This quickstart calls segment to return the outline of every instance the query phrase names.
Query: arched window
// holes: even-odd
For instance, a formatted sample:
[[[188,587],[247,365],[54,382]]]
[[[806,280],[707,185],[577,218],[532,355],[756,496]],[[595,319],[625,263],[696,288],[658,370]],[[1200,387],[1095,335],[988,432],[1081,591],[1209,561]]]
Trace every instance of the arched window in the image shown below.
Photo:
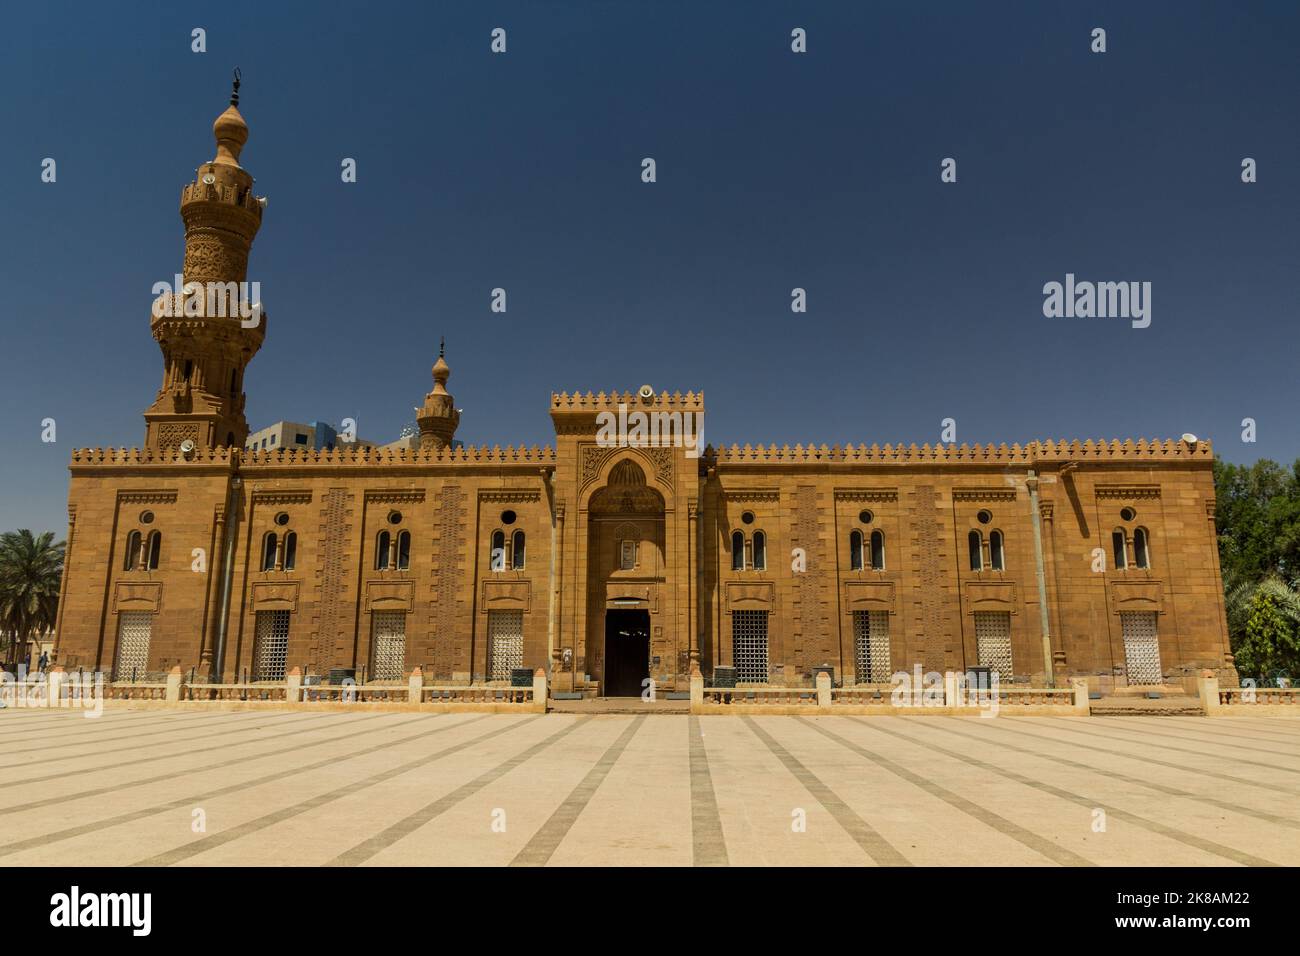
[[[284,545],[283,570],[288,571],[294,570],[296,562],[296,532],[289,532],[285,535]]]
[[[1148,534],[1145,528],[1136,528],[1133,535],[1135,564],[1138,569],[1150,569],[1149,541]]]
[[[499,572],[506,570],[506,556],[505,535],[503,531],[498,530],[492,533],[490,555],[490,571]]]
[[[525,567],[525,553],[526,549],[525,534],[523,530],[516,530],[512,537],[512,544],[511,567],[515,570],[523,570]]]
[[[982,536],[978,530],[972,529],[968,535],[969,566],[972,571],[982,571],[983,567],[982,546]]]
[[[193,370],[193,360],[186,360],[184,368],[184,381],[189,382],[192,376]]]
[[[390,565],[391,534],[386,530],[379,532],[376,545],[375,566],[375,570],[388,570]]]
[[[261,571],[274,571],[276,551],[277,549],[277,535],[273,532],[266,532],[263,542],[262,554]]]
[[[732,550],[732,571],[744,571],[744,536],[742,532],[738,530],[733,532],[731,540]]]
[[[880,530],[873,530],[870,538],[871,558],[871,569],[881,571],[885,570],[884,535]]]
[[[231,373],[230,388],[232,395],[237,395],[237,388],[238,370],[234,368]]]
[[[990,562],[992,570],[1001,571],[1005,571],[1004,548],[1004,541],[1002,532],[995,530],[990,533]]]
[[[397,557],[396,568],[399,570],[408,570],[410,566],[410,547],[411,537],[409,531],[403,530],[397,534]]]
[[[141,542],[141,535],[139,531],[131,531],[128,535],[126,543],[126,551],[124,565],[124,569],[128,571],[135,569],[140,558]]]
[[[755,531],[753,535],[752,554],[752,568],[755,570],[765,570],[766,558],[766,543],[764,531]]]
[[[148,541],[147,570],[156,570],[159,565],[161,541],[161,534],[158,530],[150,533]]]
[[[863,536],[861,532],[857,530],[853,530],[850,535],[849,548],[850,546],[850,569],[856,571],[863,569]]]
[[[1116,570],[1124,570],[1127,566],[1127,559],[1125,543],[1125,535],[1123,529],[1118,529],[1112,532],[1112,543],[1114,566]]]

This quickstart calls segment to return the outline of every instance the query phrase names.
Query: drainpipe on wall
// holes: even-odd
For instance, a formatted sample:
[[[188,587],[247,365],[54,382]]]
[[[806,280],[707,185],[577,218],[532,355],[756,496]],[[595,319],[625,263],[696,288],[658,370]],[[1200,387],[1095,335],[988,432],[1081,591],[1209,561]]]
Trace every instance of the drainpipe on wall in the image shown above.
[[[543,469],[543,482],[548,496],[550,508],[550,545],[548,583],[548,643],[545,667],[551,683],[555,680],[554,670],[555,648],[556,547],[556,516],[554,482],[554,470]]]
[[[1032,525],[1034,538],[1036,573],[1045,671],[1047,683],[1054,686],[1055,682],[1050,635],[1049,615],[1047,603],[1042,534],[1038,498],[1038,486],[1039,480],[1034,470],[1030,468],[1026,481],[1030,496]]]
[[[224,651],[225,653],[233,570],[233,555],[236,525],[236,511],[241,483],[241,479],[237,473],[231,478],[226,505],[226,531],[223,546],[223,562],[220,601],[220,614],[209,681],[219,683],[224,682]],[[236,469],[239,462],[236,458]]]

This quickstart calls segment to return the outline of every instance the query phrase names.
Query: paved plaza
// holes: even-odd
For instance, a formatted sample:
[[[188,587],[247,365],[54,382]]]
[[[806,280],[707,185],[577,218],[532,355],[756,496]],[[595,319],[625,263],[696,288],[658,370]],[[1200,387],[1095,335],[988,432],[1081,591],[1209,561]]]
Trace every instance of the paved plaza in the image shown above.
[[[1258,718],[1005,718],[620,715],[500,715],[392,713],[214,712],[114,709],[93,720],[81,713],[9,709],[0,712],[0,866],[47,865],[1021,865],[1300,865],[1300,720]]]

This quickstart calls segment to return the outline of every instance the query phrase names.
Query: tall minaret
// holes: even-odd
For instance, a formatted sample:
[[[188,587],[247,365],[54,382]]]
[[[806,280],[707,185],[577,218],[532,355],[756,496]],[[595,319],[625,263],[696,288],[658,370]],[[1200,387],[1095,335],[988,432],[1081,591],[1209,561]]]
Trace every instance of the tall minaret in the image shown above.
[[[446,383],[451,372],[444,356],[446,342],[440,341],[439,357],[432,369],[435,384],[433,390],[426,395],[424,403],[418,411],[417,420],[420,436],[420,449],[426,451],[437,451],[451,446],[459,420],[459,412],[454,406],[453,396],[447,392]]]
[[[199,450],[226,445],[242,447],[249,431],[244,415],[243,379],[245,368],[264,340],[266,319],[253,286],[239,287],[246,282],[249,250],[261,223],[266,200],[253,196],[253,178],[239,163],[240,153],[248,138],[248,128],[238,109],[239,73],[236,69],[230,105],[214,122],[217,156],[197,169],[195,180],[182,188],[180,211],[185,227],[184,288],[155,300],[151,328],[164,356],[164,378],[154,402],[146,412],[146,447],[157,452],[176,448],[189,438]]]

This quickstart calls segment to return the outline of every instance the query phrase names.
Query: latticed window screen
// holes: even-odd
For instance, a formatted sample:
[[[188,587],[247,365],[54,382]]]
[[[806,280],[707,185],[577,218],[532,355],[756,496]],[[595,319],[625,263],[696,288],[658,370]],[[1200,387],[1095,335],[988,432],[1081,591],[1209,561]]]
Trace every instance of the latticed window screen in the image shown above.
[[[1012,676],[1012,654],[1009,612],[984,612],[976,611],[974,615],[979,665],[990,669],[998,675],[999,680],[1009,680]]]
[[[888,611],[853,611],[853,619],[856,655],[856,682],[861,683],[877,683],[888,682],[891,675],[890,662],[889,615]]]
[[[489,674],[491,680],[508,680],[511,676],[511,669],[523,667],[523,612],[519,610],[495,610],[488,613],[489,658]]]
[[[119,617],[119,625],[114,678],[118,680],[127,680],[137,676],[143,677],[147,669],[151,634],[152,614],[148,612],[122,612]]]
[[[1122,612],[1120,616],[1126,657],[1128,681],[1132,684],[1159,684],[1162,680],[1157,629],[1157,615],[1153,612]]]
[[[256,615],[256,640],[254,681],[283,681],[285,677],[290,614],[289,610],[275,610],[271,611],[258,611]]]
[[[375,611],[373,617],[372,662],[371,671],[373,680],[400,680],[404,673],[405,639],[405,625],[406,613],[402,611]]]
[[[768,679],[768,612],[757,610],[737,610],[732,612],[733,624],[733,659],[738,682],[766,683]]]

